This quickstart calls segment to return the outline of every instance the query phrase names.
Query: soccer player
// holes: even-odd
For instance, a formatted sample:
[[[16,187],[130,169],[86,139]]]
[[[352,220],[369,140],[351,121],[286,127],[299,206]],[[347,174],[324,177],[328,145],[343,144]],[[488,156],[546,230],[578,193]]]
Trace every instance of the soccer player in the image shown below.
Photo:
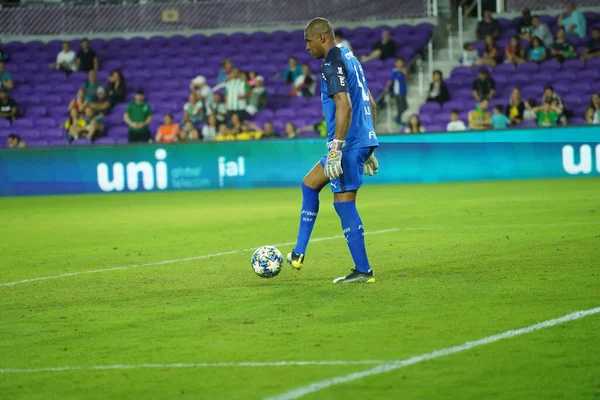
[[[321,159],[304,178],[302,184],[303,199],[299,230],[296,246],[286,258],[292,267],[298,270],[302,268],[304,262],[306,249],[317,217],[319,206],[319,193],[329,183],[334,196],[334,207],[340,218],[343,231],[355,266],[349,275],[335,279],[333,283],[363,282],[368,283],[376,282],[366,254],[363,225],[356,207],[357,190],[362,186],[364,172],[369,175],[377,174],[378,166],[374,151],[378,144],[375,128],[376,112],[374,100],[370,94],[361,64],[348,49],[336,43],[333,30],[328,20],[321,18],[315,18],[306,26],[304,36],[307,49],[315,59],[324,59],[321,68],[322,81],[321,86],[321,98],[328,134],[328,154]]]

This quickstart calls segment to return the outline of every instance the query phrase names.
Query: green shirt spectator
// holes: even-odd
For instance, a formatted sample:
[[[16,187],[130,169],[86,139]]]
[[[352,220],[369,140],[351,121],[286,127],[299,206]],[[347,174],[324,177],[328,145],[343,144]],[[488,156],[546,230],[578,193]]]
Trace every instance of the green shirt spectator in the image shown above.
[[[558,112],[550,108],[550,105],[544,105],[537,113],[537,122],[539,127],[547,127],[556,126],[559,116]]]
[[[152,120],[152,111],[145,99],[145,95],[143,91],[138,91],[135,96],[135,100],[128,104],[124,118],[129,127],[129,142],[146,142],[152,139],[148,125]]]

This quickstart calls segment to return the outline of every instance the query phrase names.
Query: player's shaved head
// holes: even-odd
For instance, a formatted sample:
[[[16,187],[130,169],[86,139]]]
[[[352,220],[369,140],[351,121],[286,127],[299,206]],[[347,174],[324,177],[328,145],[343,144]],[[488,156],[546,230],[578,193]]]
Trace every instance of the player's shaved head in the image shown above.
[[[328,52],[335,44],[335,40],[333,28],[328,20],[320,17],[319,18],[315,18],[308,23],[305,29],[304,37],[307,44],[306,49],[310,52],[312,56],[318,59],[325,57]]]
[[[305,31],[311,35],[321,34],[325,36],[333,36],[333,29],[329,21],[326,19],[318,17],[319,18],[315,18],[308,23],[305,29]]]

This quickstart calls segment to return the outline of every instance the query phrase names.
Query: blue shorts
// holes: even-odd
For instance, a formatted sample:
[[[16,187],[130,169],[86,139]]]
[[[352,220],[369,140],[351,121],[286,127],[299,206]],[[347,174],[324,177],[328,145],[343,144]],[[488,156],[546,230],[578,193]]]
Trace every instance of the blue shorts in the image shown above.
[[[330,179],[330,185],[333,193],[338,193],[357,190],[361,187],[363,182],[364,166],[365,161],[373,154],[375,147],[366,147],[345,151],[343,151],[342,160],[342,166],[343,174],[339,177],[335,179]],[[321,158],[320,162],[321,166],[325,166],[327,155],[326,155]]]

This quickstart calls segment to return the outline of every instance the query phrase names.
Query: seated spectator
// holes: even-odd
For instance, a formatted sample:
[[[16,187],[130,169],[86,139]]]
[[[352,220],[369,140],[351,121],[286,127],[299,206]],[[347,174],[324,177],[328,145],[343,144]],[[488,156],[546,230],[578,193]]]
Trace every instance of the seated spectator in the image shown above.
[[[448,89],[446,85],[443,81],[443,76],[441,70],[437,70],[433,72],[432,78],[432,82],[429,89],[427,100],[429,102],[437,102],[442,104],[450,100],[450,94]]]
[[[235,68],[234,67],[225,86],[225,101],[228,114],[231,119],[231,113],[239,113],[241,118],[245,112],[249,91],[249,87],[246,81],[241,77],[239,69]]]
[[[148,126],[152,120],[152,111],[145,99],[145,94],[143,90],[138,90],[135,95],[135,100],[129,103],[124,116],[124,120],[127,124],[129,128],[129,143],[138,142],[149,142],[151,139],[150,131]]]
[[[527,52],[527,57],[529,61],[533,62],[540,63],[546,60],[547,56],[545,47],[543,47],[541,42],[538,37],[534,37],[531,42],[531,45]]]
[[[222,67],[219,71],[218,73],[217,80],[217,84],[223,84],[227,81],[228,77],[232,70],[232,63],[229,59],[225,59],[223,62]]]
[[[551,107],[554,109],[559,111],[558,121],[558,125],[566,126],[567,124],[567,112],[569,111],[563,108],[559,107],[559,101],[555,98],[554,97],[551,101]]]
[[[25,141],[18,135],[14,133],[10,133],[12,134],[9,134],[7,140],[9,149],[10,148],[25,148],[27,145]]]
[[[564,28],[560,27],[557,31],[555,40],[552,46],[550,51],[552,58],[558,61],[563,62],[567,59],[577,57],[573,46],[566,41],[566,32]]]
[[[366,62],[370,61],[374,59],[378,59],[385,60],[396,56],[396,43],[391,37],[391,33],[387,30],[383,30],[381,40],[373,44],[371,48],[371,52],[369,55],[361,57],[361,62]]]
[[[500,105],[498,105],[494,107],[494,113],[491,118],[492,125],[494,129],[506,129],[510,123],[511,122],[509,118],[505,115],[504,114],[504,107]]]
[[[93,141],[104,135],[104,122],[102,114],[95,115],[94,110],[89,106],[84,109],[84,117],[82,118],[85,122],[85,136],[92,141]]]
[[[596,93],[592,94],[590,102],[590,108],[594,109],[596,112],[600,112],[600,93]]]
[[[69,118],[63,125],[66,130],[69,141],[77,140],[86,136],[86,122],[81,116],[80,112],[76,109],[72,108],[69,113]]]
[[[407,79],[408,71],[404,66],[404,62],[401,57],[397,57],[396,60],[395,67],[392,72],[390,79],[386,85],[386,91],[391,92],[390,94],[396,103],[397,112],[395,120],[397,124],[402,124],[402,114],[408,109],[407,96]]]
[[[451,132],[466,131],[466,127],[464,123],[464,122],[459,119],[459,114],[458,110],[452,110],[450,115],[451,121],[447,124],[446,131]]]
[[[404,128],[404,133],[409,134],[418,133],[422,133],[426,132],[426,131],[419,118],[417,114],[413,114],[409,119],[408,123],[405,129]]]
[[[204,110],[203,102],[197,99],[196,92],[191,92],[188,98],[188,102],[183,106],[184,114],[184,122],[190,121],[196,127],[200,125],[204,120],[205,113]]]
[[[236,138],[235,134],[231,133],[229,129],[226,124],[222,124],[219,126],[219,130],[217,136],[215,137],[215,141],[231,141],[236,140]]]
[[[97,72],[94,70],[90,70],[88,73],[88,78],[86,82],[82,85],[82,89],[84,89],[85,95],[85,100],[89,102],[96,101],[96,96],[98,90],[101,86],[97,80]]]
[[[88,39],[83,39],[81,43],[81,48],[77,54],[76,61],[76,67],[78,71],[87,72],[94,70],[95,71],[99,71],[99,61],[95,51],[90,48],[90,44]]]
[[[97,90],[95,100],[89,103],[89,107],[93,110],[96,115],[101,114],[106,115],[111,110],[112,105],[107,96],[104,88],[100,86]]]
[[[256,78],[258,75],[256,71],[252,70],[250,71],[248,71],[248,83],[251,89],[253,89],[256,85]],[[263,81],[264,83],[264,80]]]
[[[514,88],[511,94],[508,104],[506,108],[506,115],[509,119],[511,123],[515,125],[520,123],[523,119],[523,114],[525,110],[525,105],[522,99],[521,92],[519,88]]]
[[[559,111],[562,113],[566,113],[566,109],[564,101],[562,97],[557,93],[556,93],[551,85],[547,85],[544,90],[542,97],[542,104],[546,101],[550,101],[556,100],[556,107],[561,110]]]
[[[56,63],[50,64],[50,68],[62,71],[68,76],[73,72],[76,71],[76,54],[71,48],[69,42],[65,41],[62,44],[62,49],[57,55],[56,59]]]
[[[496,93],[495,86],[495,80],[489,76],[488,70],[483,66],[479,71],[477,80],[476,78],[472,85],[472,90],[473,96],[476,100],[480,101],[484,99],[490,100],[494,97]]]
[[[552,100],[544,100],[542,105],[533,109],[536,113],[537,119],[537,123],[539,127],[550,127],[557,126],[558,120],[561,113],[559,109],[552,107]]]
[[[525,60],[525,51],[521,45],[518,36],[513,36],[510,40],[509,44],[505,48],[505,62],[510,63],[517,65],[523,63]]]
[[[111,73],[106,89],[109,101],[114,105],[120,103],[124,101],[126,96],[126,85],[124,77],[122,71],[119,69],[114,69]]]
[[[302,66],[302,75],[299,76],[294,83],[294,87],[291,93],[292,96],[296,96],[308,98],[312,97],[315,93],[316,81],[314,75],[311,74],[310,67],[307,63]]]
[[[189,142],[196,141],[200,140],[201,137],[197,129],[192,125],[191,121],[188,121],[183,124],[183,128],[180,130],[179,137],[179,141],[182,142]]]
[[[202,137],[204,141],[213,141],[215,138],[218,132],[218,122],[215,116],[213,115],[212,115],[207,118],[207,122],[202,128]]]
[[[244,125],[240,116],[238,113],[232,113],[230,119],[229,127],[229,132],[234,135],[236,135],[245,131],[247,131],[247,127]]]
[[[480,60],[479,54],[475,47],[473,43],[465,43],[463,47],[463,51],[461,59],[461,65],[464,66],[472,67],[477,64],[479,64],[479,58]]]
[[[594,125],[598,124],[596,121],[598,113],[594,108],[590,107],[586,109],[585,116],[585,123],[589,125]]]
[[[499,48],[495,42],[494,38],[490,35],[485,37],[485,44],[484,53],[482,57],[480,58],[478,63],[481,65],[484,64],[489,65],[493,67],[502,62],[502,56]]]
[[[4,91],[5,90],[0,90],[0,118],[5,118],[12,122],[19,117],[19,108],[18,103],[14,99],[9,97],[8,92]]]
[[[258,74],[254,80],[256,85],[251,89],[250,96],[248,102],[248,106],[246,107],[246,111],[249,115],[253,115],[264,108],[266,104],[267,100],[267,93],[264,86],[264,78]]]
[[[581,12],[575,8],[574,2],[569,1],[564,12],[559,15],[557,23],[566,29],[567,34],[571,35],[576,35],[580,38],[584,38],[586,34],[587,30],[587,23],[585,17],[582,12]]]
[[[326,121],[323,119],[321,120],[315,124],[308,125],[298,128],[296,132],[298,133],[308,131],[314,131],[318,133],[320,137],[326,138],[328,135],[327,127],[326,125]]]
[[[206,79],[203,75],[199,75],[192,80],[190,88],[192,92],[196,93],[196,98],[202,103],[205,108],[210,108],[213,102],[213,93],[210,87],[206,83]]]
[[[4,91],[9,92],[14,88],[14,82],[11,74],[5,71],[5,63],[4,61],[0,61],[0,90]]]
[[[546,23],[542,22],[538,16],[534,16],[532,19],[532,24],[533,28],[529,37],[527,40],[532,41],[536,36],[540,40],[543,47],[550,48],[554,42],[554,38],[551,31]]]
[[[85,98],[85,91],[82,87],[77,91],[76,98],[71,100],[68,107],[69,112],[73,109],[78,110],[76,111],[82,112],[87,107],[88,103],[86,99]]]
[[[219,124],[225,123],[227,119],[227,110],[222,98],[220,94],[216,93],[215,92],[212,105],[207,112],[210,115],[214,115],[216,118]]]
[[[276,77],[283,77],[286,84],[291,85],[295,82],[298,77],[302,75],[302,68],[294,57],[290,57],[288,60],[288,65],[285,71],[280,74],[276,74]]]
[[[586,43],[586,47],[583,49],[583,53],[581,59],[587,61],[594,58],[600,57],[600,27],[594,27],[592,30],[592,36],[590,40]]]
[[[522,16],[517,25],[517,39],[530,40],[531,34],[533,27],[532,16],[530,10],[526,7],[522,12]]]
[[[476,36],[478,40],[483,40],[486,36],[490,36],[495,39],[499,37],[500,33],[500,26],[498,21],[492,17],[492,13],[489,11],[484,11],[483,18],[484,19],[477,24],[476,32]]]
[[[477,104],[475,109],[469,112],[468,116],[469,128],[473,130],[483,130],[488,129],[492,127],[492,123],[491,116],[487,111],[489,107],[489,101],[484,98]]]
[[[179,125],[173,122],[173,117],[170,113],[166,113],[164,117],[164,124],[160,125],[155,136],[155,143],[173,143],[179,140]]]
[[[340,29],[336,29],[334,32],[336,43],[341,45],[345,47],[349,50],[352,51],[352,47],[348,40],[347,41],[344,37],[344,33]]]
[[[286,138],[290,139],[294,139],[299,137],[298,133],[295,126],[292,122],[287,122],[284,127],[284,131]]]
[[[269,121],[266,121],[264,125],[263,130],[262,128],[260,139],[274,139],[278,138],[278,136],[274,129],[273,123]],[[298,132],[300,131],[299,129]]]
[[[537,106],[537,102],[535,99],[531,98],[524,103],[525,107],[525,109],[523,113],[523,119],[527,121],[534,121],[538,119],[534,110]]]

